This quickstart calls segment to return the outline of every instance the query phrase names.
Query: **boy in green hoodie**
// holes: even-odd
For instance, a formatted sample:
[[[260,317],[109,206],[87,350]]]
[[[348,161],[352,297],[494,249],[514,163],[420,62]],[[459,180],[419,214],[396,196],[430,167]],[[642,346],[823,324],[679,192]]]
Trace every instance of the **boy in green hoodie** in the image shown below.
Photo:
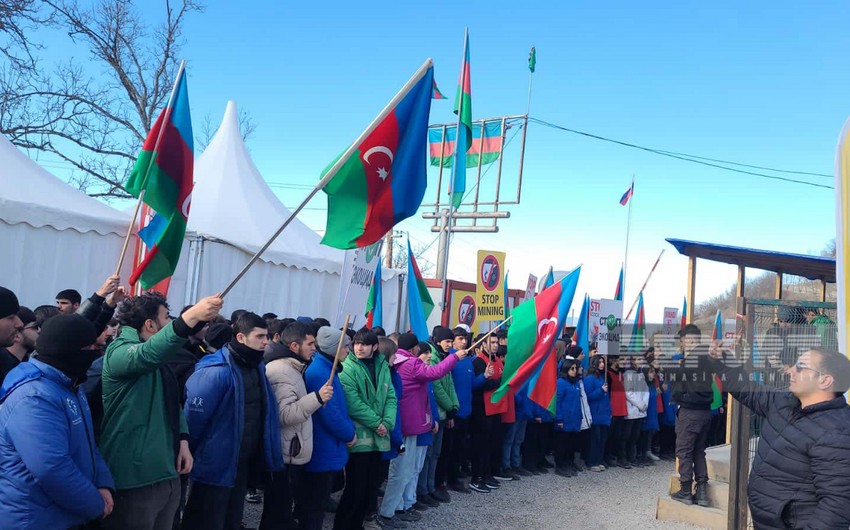
[[[354,355],[348,355],[342,364],[343,368],[339,375],[345,394],[348,412],[355,425],[356,442],[349,448],[349,457],[346,467],[346,483],[334,520],[334,529],[361,529],[368,510],[376,507],[377,493],[382,478],[381,453],[390,450],[390,432],[395,428],[397,401],[388,365],[380,355],[376,354],[378,347],[378,337],[371,331],[363,328],[354,335]]]

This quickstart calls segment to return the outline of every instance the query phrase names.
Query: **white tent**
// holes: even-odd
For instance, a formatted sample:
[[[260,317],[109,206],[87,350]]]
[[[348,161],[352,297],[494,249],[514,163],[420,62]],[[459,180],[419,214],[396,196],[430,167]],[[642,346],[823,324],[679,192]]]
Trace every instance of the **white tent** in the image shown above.
[[[0,242],[3,258],[0,262],[0,284],[16,292],[22,304],[32,307],[44,304],[53,304],[57,292],[66,288],[76,289],[85,297],[98,288],[106,277],[113,274],[129,223],[129,216],[80,192],[43,169],[0,134]],[[129,275],[131,264],[126,262],[121,275],[126,279]]]
[[[229,102],[220,127],[207,148],[195,163],[195,184],[187,227],[188,255],[181,260],[169,291],[169,299],[173,307],[193,302],[196,298],[222,291],[291,213],[273,193],[254,164],[245,146],[239,128],[236,102]],[[336,312],[343,252],[320,244],[320,237],[296,218],[283,232],[225,299],[225,315],[240,307],[259,312],[271,311],[282,316],[304,316],[333,318]],[[389,270],[385,282],[385,301],[398,294],[398,280]]]

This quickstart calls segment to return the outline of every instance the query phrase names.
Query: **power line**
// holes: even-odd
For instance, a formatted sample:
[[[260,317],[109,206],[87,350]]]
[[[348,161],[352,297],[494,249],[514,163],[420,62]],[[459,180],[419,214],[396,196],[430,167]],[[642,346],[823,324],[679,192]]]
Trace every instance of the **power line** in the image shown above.
[[[826,174],[803,172],[796,172],[788,170],[779,170],[714,159],[652,148],[569,128],[558,125],[535,118],[529,118],[530,121],[543,126],[627,147],[663,156],[732,172],[770,179],[828,189],[834,189],[833,186],[762,173],[733,168],[715,163],[707,162],[713,160],[727,164],[749,167],[795,174],[803,174],[833,178]]]

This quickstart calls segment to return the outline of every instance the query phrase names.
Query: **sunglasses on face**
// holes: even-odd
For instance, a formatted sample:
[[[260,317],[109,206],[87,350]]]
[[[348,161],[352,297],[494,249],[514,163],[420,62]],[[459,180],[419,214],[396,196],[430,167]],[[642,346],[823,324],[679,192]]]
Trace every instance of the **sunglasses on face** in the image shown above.
[[[822,376],[829,375],[825,373],[812,368],[800,363],[798,360],[794,367],[797,373],[801,373],[804,370],[810,370],[816,373],[820,376]]]

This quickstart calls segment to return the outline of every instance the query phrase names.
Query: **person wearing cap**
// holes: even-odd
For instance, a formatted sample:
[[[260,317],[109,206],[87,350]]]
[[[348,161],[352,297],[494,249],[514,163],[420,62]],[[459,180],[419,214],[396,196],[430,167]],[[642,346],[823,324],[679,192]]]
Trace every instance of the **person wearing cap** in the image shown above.
[[[122,326],[118,335],[107,348],[102,373],[104,416],[99,446],[115,480],[115,509],[112,516],[103,523],[107,530],[164,530],[172,528],[180,500],[181,489],[179,475],[190,473],[192,466],[192,456],[189,449],[188,428],[180,403],[181,390],[167,363],[175,358],[194,328],[199,328],[219,313],[224,300],[217,296],[205,297],[175,320],[171,321],[165,297],[152,292],[124,300],[119,307],[118,319]]]
[[[307,392],[303,375],[314,354],[316,345],[312,320],[308,323],[299,320],[288,325],[279,336],[279,340],[270,342],[265,348],[265,372],[273,392],[281,422],[280,426],[283,445],[283,455],[287,468],[281,472],[270,476],[264,492],[265,498],[261,528],[272,528],[292,524],[293,516],[291,507],[298,487],[303,466],[311,460],[313,447],[313,428],[312,415],[333,398],[333,386],[327,383],[315,391]]]
[[[0,347],[6,347],[10,346],[14,343],[16,336],[22,329],[23,325],[17,313],[20,309],[19,303],[15,293],[8,289],[0,286]]]
[[[229,344],[200,360],[186,384],[186,402],[184,409],[189,429],[189,447],[195,458],[191,474],[192,486],[182,523],[183,530],[239,530],[242,521],[244,502],[251,466],[260,461],[270,471],[280,471],[284,466],[281,448],[281,435],[275,398],[262,361],[267,340],[267,323],[256,313],[244,312],[233,325],[235,337]]]
[[[398,349],[396,353],[395,368],[401,377],[402,391],[398,405],[401,419],[401,431],[404,446],[411,449],[417,445],[416,437],[433,429],[434,419],[431,415],[427,384],[442,378],[454,368],[457,362],[467,356],[467,351],[462,349],[446,356],[440,363],[427,365],[411,352],[419,342],[411,332],[400,335]],[[379,512],[381,524],[388,521],[401,511],[399,519],[405,520],[415,516],[411,512],[415,499],[405,507],[402,497],[405,489],[414,478],[417,464],[415,452],[411,451],[401,454],[391,462],[385,494]]]
[[[304,467],[302,486],[305,492],[303,510],[304,521],[300,521],[303,527],[310,530],[320,530],[324,516],[322,508],[324,500],[330,495],[336,474],[344,469],[348,459],[348,450],[356,441],[354,424],[349,416],[344,391],[338,374],[342,368],[342,363],[349,354],[349,339],[345,337],[339,355],[339,360],[332,378],[331,373],[340,339],[343,333],[328,326],[323,326],[318,331],[316,339],[317,351],[305,372],[305,386],[308,393],[318,392],[330,380],[335,397],[313,413],[313,451],[312,458]]]
[[[381,453],[391,449],[390,434],[396,424],[397,400],[392,384],[389,365],[376,354],[378,349],[378,337],[368,329],[361,329],[355,333],[353,340],[353,355],[347,355],[340,376],[349,415],[354,422],[356,438],[355,443],[349,447],[349,458],[346,464],[346,484],[335,515],[334,529],[358,529],[362,527],[368,511],[375,508],[381,478]]]
[[[0,528],[28,529],[69,528],[109,516],[113,508],[114,480],[94,442],[91,417],[85,393],[80,384],[97,353],[91,347],[97,338],[94,326],[82,316],[67,314],[55,317],[46,323],[36,343],[38,357],[15,367],[8,375],[0,390],[0,511]]]
[[[450,502],[451,498],[449,494],[445,483],[447,463],[444,458],[441,463],[442,443],[445,430],[454,426],[454,418],[459,408],[459,403],[450,371],[442,377],[432,382],[439,412],[439,428],[433,437],[433,442],[426,460],[425,466],[427,493],[440,502]],[[431,364],[436,365],[441,363],[449,354],[456,337],[450,328],[442,326],[435,326],[432,331],[432,336],[429,345],[431,352]]]
[[[21,322],[20,332],[15,335],[13,343],[5,348],[0,348],[0,384],[10,370],[22,362],[26,361],[31,353],[35,350],[36,341],[39,335],[39,327],[36,322],[35,314],[28,308],[21,306],[16,314]]]

